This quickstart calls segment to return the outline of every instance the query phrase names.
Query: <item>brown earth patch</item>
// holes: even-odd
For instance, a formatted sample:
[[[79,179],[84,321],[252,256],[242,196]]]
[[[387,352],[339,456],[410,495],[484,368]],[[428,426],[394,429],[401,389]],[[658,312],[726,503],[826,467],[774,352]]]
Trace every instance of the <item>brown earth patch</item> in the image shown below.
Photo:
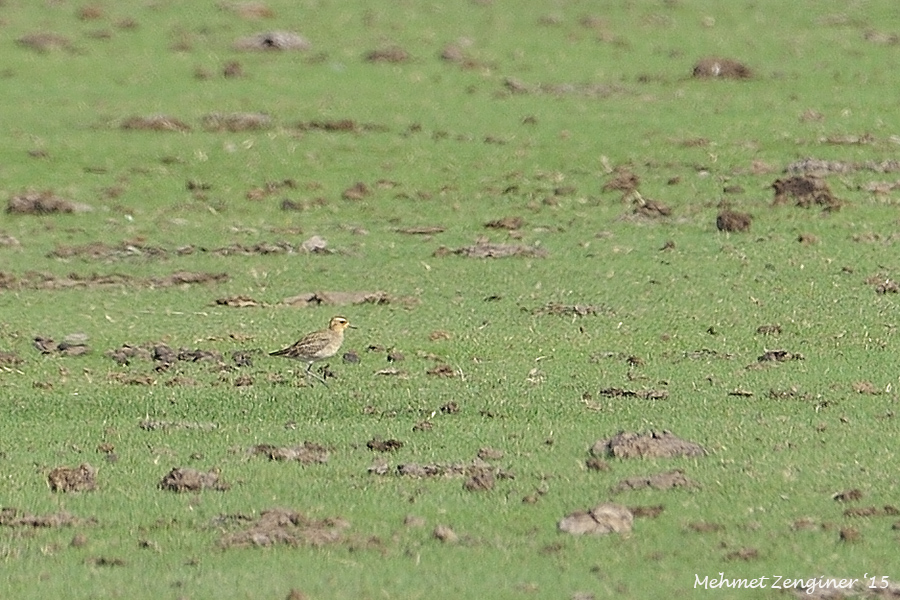
[[[59,245],[47,254],[48,258],[68,259],[73,258],[84,258],[94,260],[115,260],[133,257],[150,258],[161,257],[167,255],[167,251],[163,248],[145,245],[140,242],[130,242],[126,241],[113,245],[98,241],[80,245]]]
[[[235,132],[261,130],[270,129],[273,124],[271,117],[264,113],[242,113],[212,113],[205,115],[201,118],[202,127],[207,131],[214,132],[219,132],[224,131]]]
[[[421,479],[430,478],[442,478],[465,477],[470,478],[490,473],[496,480],[515,479],[514,474],[500,467],[495,467],[480,459],[476,459],[469,463],[431,463],[427,464],[411,463],[398,464],[393,470],[387,463],[377,463],[368,469],[369,474],[386,475],[393,474],[399,476]]]
[[[72,51],[74,49],[70,39],[62,35],[50,32],[34,32],[22,36],[17,39],[16,43],[24,47],[40,53],[46,53],[51,51],[60,50]]]
[[[474,245],[461,247],[456,249],[451,249],[441,246],[435,251],[434,256],[438,257],[442,257],[450,254],[454,254],[470,258],[476,258],[480,259],[491,258],[521,257],[540,258],[546,258],[549,254],[545,249],[537,247],[518,244],[490,243],[479,243]]]
[[[33,340],[33,345],[37,350],[43,354],[57,354],[63,356],[80,356],[88,353],[89,349],[86,344],[88,337],[82,333],[68,334],[61,342],[57,343],[52,339],[44,336],[36,336]]]
[[[195,469],[189,468],[173,468],[168,474],[163,477],[157,486],[162,490],[177,492],[197,492],[207,489],[213,489],[219,491],[225,491],[229,490],[231,486],[220,479],[220,474],[215,470],[205,473]]]
[[[840,208],[842,202],[834,197],[826,181],[820,178],[809,175],[804,175],[785,178],[776,180],[771,186],[774,190],[773,205],[783,205],[793,200],[796,206],[804,208],[809,208],[814,205],[823,207],[824,210],[836,210]]]
[[[536,308],[532,310],[532,314],[539,316],[549,315],[560,316],[577,316],[581,317],[599,315],[613,315],[615,311],[602,305],[596,305],[578,304],[570,305],[552,302],[540,307]]]
[[[756,334],[761,335],[778,335],[782,333],[782,327],[777,324],[768,324],[759,326],[756,330]]]
[[[604,388],[597,393],[602,396],[611,397],[633,397],[642,399],[663,400],[668,399],[669,395],[669,391],[664,389],[634,390],[628,390],[620,388]]]
[[[479,459],[484,460],[498,460],[504,457],[504,452],[501,450],[489,447],[483,447],[478,450],[477,455]]]
[[[289,242],[283,241],[279,242],[260,242],[250,245],[237,243],[207,251],[211,254],[222,256],[247,256],[294,253],[298,252],[300,248]]]
[[[874,395],[879,395],[883,391],[870,382],[866,381],[854,382],[852,386],[853,391],[859,394]]]
[[[857,488],[853,488],[836,493],[832,497],[835,501],[844,502],[858,501],[858,500],[862,499],[863,495],[862,491]]]
[[[427,375],[448,378],[454,378],[457,374],[455,370],[451,365],[445,364],[439,364],[425,371]]]
[[[634,518],[650,518],[652,519],[657,517],[664,512],[665,508],[663,505],[654,505],[652,506],[631,506],[627,507],[632,514]]]
[[[52,528],[78,526],[86,524],[96,524],[97,520],[93,517],[86,519],[75,517],[65,511],[43,515],[33,515],[11,507],[4,507],[0,509],[0,526],[9,527]]]
[[[298,122],[295,127],[302,131],[321,131],[333,133],[352,133],[375,132],[381,132],[390,131],[388,126],[371,123],[361,123],[351,119],[335,119],[333,120],[315,120]],[[355,186],[365,186],[365,184],[360,182]],[[351,197],[350,199],[361,199],[359,198]]]
[[[234,49],[240,51],[308,51],[311,47],[310,42],[305,38],[295,33],[286,31],[268,31],[237,39],[233,45]]]
[[[157,343],[151,342],[140,346],[135,346],[127,344],[115,349],[108,351],[104,354],[120,364],[125,365],[130,364],[132,359],[151,360],[164,364],[171,364],[178,361],[185,362],[196,362],[205,361],[223,364],[223,355],[217,351],[209,351],[197,348],[193,349],[182,347],[176,350],[164,343]]]
[[[849,134],[845,135],[835,135],[819,138],[817,142],[832,145],[868,145],[876,142],[876,137],[868,132],[860,135]]]
[[[512,216],[490,221],[484,224],[484,227],[496,229],[515,230],[521,229],[524,226],[525,222],[524,218],[520,216]]]
[[[671,216],[672,212],[671,208],[661,202],[648,198],[643,197],[639,193],[635,192],[634,197],[634,206],[633,214],[642,217],[653,219],[664,217]]]
[[[889,293],[896,293],[900,292],[900,284],[896,281],[880,273],[869,277],[865,279],[865,284],[874,286],[877,294],[881,295]]]
[[[698,533],[712,533],[724,531],[725,527],[721,524],[704,521],[695,521],[697,522],[692,522],[687,525],[688,530]]]
[[[11,247],[18,247],[21,245],[18,239],[0,230],[0,246]]]
[[[237,350],[232,352],[231,357],[233,361],[237,367],[252,367],[253,363],[252,356],[253,352],[244,350]]]
[[[11,273],[0,272],[0,289],[15,290],[15,289],[50,290],[80,288],[91,288],[118,285],[137,287],[162,288],[183,285],[214,283],[224,282],[228,279],[228,273],[213,273],[180,271],[168,276],[142,279],[122,274],[111,274],[103,275],[94,273],[87,275],[82,275],[75,273],[60,277],[47,273],[41,273],[31,271],[18,276]]]
[[[343,531],[350,527],[348,522],[339,517],[318,520],[310,519],[298,512],[281,508],[273,508],[262,512],[258,518],[242,531],[226,534],[219,539],[219,546],[224,549],[235,548],[265,547],[283,544],[294,547],[304,546],[317,547],[342,542],[345,538]]]
[[[156,384],[156,380],[148,374],[137,375],[133,375],[125,373],[110,373],[108,376],[108,380],[126,385],[145,386],[151,386]]]
[[[389,439],[385,440],[379,437],[376,437],[367,442],[366,446],[371,450],[378,452],[392,452],[398,450],[404,446],[403,442],[395,439]]]
[[[626,534],[631,532],[634,516],[626,506],[610,503],[603,503],[587,511],[576,511],[563,518],[558,524],[558,529],[562,532],[577,535],[591,534],[598,535],[613,533]]]
[[[454,544],[460,541],[459,535],[455,533],[455,531],[447,525],[440,524],[435,527],[432,533],[432,536],[443,543],[448,544]]]
[[[292,179],[285,179],[281,181],[268,181],[261,187],[250,189],[246,194],[247,200],[256,201],[262,200],[267,197],[281,192],[286,189],[295,190],[298,184]]]
[[[309,441],[307,441],[302,444],[288,447],[279,447],[269,444],[262,444],[254,446],[248,451],[251,456],[259,455],[263,455],[274,461],[295,461],[305,465],[314,464],[323,464],[328,462],[330,454],[325,446]]]
[[[598,440],[590,449],[590,455],[602,458],[610,456],[623,459],[630,458],[698,457],[707,455],[706,449],[696,443],[684,440],[667,431],[658,432],[651,431],[645,434],[640,434],[632,432],[621,432],[610,438]]]
[[[611,467],[608,462],[600,458],[592,456],[586,460],[585,465],[588,470],[591,470],[603,472],[607,472],[611,470]]]
[[[745,547],[734,551],[730,552],[725,555],[725,560],[731,561],[736,560],[750,561],[759,558],[759,551],[755,548],[749,547]]]
[[[771,351],[767,351],[762,355],[757,358],[758,362],[767,362],[771,361],[782,362],[786,362],[796,360],[804,360],[805,358],[802,354],[789,352],[784,350],[773,350]]]
[[[854,543],[859,542],[862,538],[860,531],[854,527],[845,527],[840,529],[839,533],[839,537],[840,541],[847,543]]]
[[[372,194],[372,192],[368,185],[363,182],[358,182],[346,189],[342,192],[341,197],[346,200],[357,201],[361,200]]]
[[[415,227],[400,228],[395,230],[398,233],[410,235],[432,235],[444,232],[446,228],[442,226],[417,226]]]
[[[716,222],[716,226],[719,231],[730,232],[745,232],[749,231],[753,218],[751,214],[738,212],[727,210],[723,210],[717,215]]]
[[[788,175],[800,175],[823,176],[834,173],[843,174],[859,171],[868,171],[878,173],[900,172],[900,160],[894,159],[879,161],[870,160],[859,162],[831,161],[807,157],[803,159],[789,163],[784,170]]]
[[[385,47],[376,49],[371,51],[366,54],[365,59],[367,62],[399,63],[407,62],[410,58],[409,54],[406,50],[399,46],[391,45]]]
[[[572,96],[590,98],[608,98],[615,95],[625,93],[626,89],[620,85],[597,83],[592,84],[570,83],[546,83],[530,84],[516,78],[508,77],[503,80],[504,91],[511,94],[534,94],[558,96]]]
[[[450,401],[440,406],[439,411],[442,414],[450,415],[454,414],[458,414],[461,410],[459,404],[455,401]],[[480,456],[479,456],[479,458],[485,458]]]
[[[848,508],[843,512],[843,516],[848,517],[873,517],[896,516],[900,514],[900,510],[891,505],[885,505],[881,508],[874,506],[855,508]]]
[[[877,44],[895,45],[900,44],[900,35],[893,33],[889,33],[878,31],[873,29],[869,29],[864,32],[863,37],[866,41]]]
[[[23,363],[23,359],[14,352],[4,351],[0,351],[0,366],[14,367]]]
[[[120,124],[120,128],[126,130],[144,130],[157,131],[180,132],[189,132],[192,128],[186,123],[174,117],[163,114],[146,116],[133,116],[126,119]]]
[[[58,467],[53,469],[48,476],[48,481],[51,491],[56,492],[69,492],[92,491],[96,489],[96,476],[97,470],[87,463],[84,463],[79,466],[74,468],[66,467]]]
[[[263,307],[267,305],[255,300],[248,296],[244,295],[239,295],[235,296],[232,296],[221,298],[215,300],[215,305],[239,308],[256,307]]]
[[[696,488],[700,487],[699,483],[690,479],[684,475],[683,471],[679,469],[665,472],[649,476],[637,476],[624,479],[617,483],[612,489],[612,493],[619,493],[627,491],[649,488],[656,490],[667,490],[681,487],[690,488]]]
[[[322,291],[300,294],[283,299],[280,303],[298,307],[333,306],[340,306],[370,304],[380,305],[395,304],[411,307],[419,303],[419,299],[412,297],[401,297],[391,296],[382,291],[339,292],[335,291],[327,292]]]
[[[473,492],[482,491],[490,491],[495,487],[496,481],[494,473],[487,467],[482,469],[477,469],[464,481],[463,488],[467,491]]]
[[[35,214],[40,215],[58,213],[74,213],[77,206],[71,201],[56,195],[51,190],[37,191],[30,190],[21,193],[12,195],[8,202],[6,212],[10,214]]]
[[[725,79],[735,79],[739,80],[751,78],[753,74],[750,68],[737,60],[726,58],[710,57],[706,57],[699,60],[694,66],[692,72],[692,77],[702,79],[712,79],[716,78]]]
[[[473,57],[463,49],[461,45],[452,43],[443,47],[439,56],[443,60],[454,64],[464,69],[474,69],[483,67],[485,65]]]
[[[632,172],[628,167],[615,167],[611,177],[601,188],[603,192],[612,191],[621,191],[623,194],[623,199],[627,198],[632,192],[637,191],[640,185],[640,180],[639,176]]]

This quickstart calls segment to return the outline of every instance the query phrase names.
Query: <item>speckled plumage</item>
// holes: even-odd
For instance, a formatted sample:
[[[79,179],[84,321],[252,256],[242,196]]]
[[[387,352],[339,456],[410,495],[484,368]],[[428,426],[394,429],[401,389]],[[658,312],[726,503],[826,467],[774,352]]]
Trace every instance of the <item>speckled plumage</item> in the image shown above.
[[[344,339],[344,330],[351,326],[347,318],[336,316],[331,319],[328,328],[310,333],[305,336],[287,348],[269,353],[273,356],[279,356],[296,360],[307,363],[306,373],[310,375],[312,366],[315,362],[332,357],[339,351]]]

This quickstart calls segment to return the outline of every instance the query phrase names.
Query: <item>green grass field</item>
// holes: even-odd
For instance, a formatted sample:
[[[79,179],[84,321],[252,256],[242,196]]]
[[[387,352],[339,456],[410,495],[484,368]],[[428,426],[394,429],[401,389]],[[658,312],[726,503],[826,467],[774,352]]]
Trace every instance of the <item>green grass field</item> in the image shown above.
[[[711,1],[379,3],[269,0],[262,2],[1,2],[0,7],[0,194],[10,205],[44,191],[68,203],[74,212],[5,211],[0,222],[0,598],[258,599],[455,598],[782,598],[774,578],[855,577],[865,598],[900,577],[900,503],[897,479],[897,212],[900,129],[894,73],[900,61],[900,10],[889,0],[720,3]],[[267,356],[337,315],[352,321],[341,353],[327,361],[328,386],[305,384],[304,364]],[[707,449],[703,457],[628,459],[607,456],[591,469],[590,446],[618,432],[670,431]],[[840,210],[773,204],[773,184],[791,163],[807,158],[832,162],[823,178]],[[562,517],[608,501],[637,511],[631,533],[573,536],[557,530]],[[241,51],[236,39],[272,30],[300,33],[311,45],[306,51]],[[167,491],[158,484],[175,467],[217,474],[227,489]],[[94,490],[53,491],[51,471],[87,463],[96,469]],[[752,70],[748,79],[692,77],[693,66],[706,57],[732,58]],[[381,292],[382,303],[289,305],[285,298],[331,292]],[[680,469],[693,486],[615,490],[619,482]],[[230,132],[204,126],[211,114],[267,114],[262,127]],[[322,462],[269,460],[259,445],[292,448],[305,442],[328,455]],[[724,207],[753,216],[749,232],[718,232],[715,219]],[[768,577],[766,589],[701,589],[697,581]],[[158,346],[208,353],[203,360],[152,360],[150,352]],[[261,515],[274,508],[303,514],[263,532]],[[181,126],[178,131],[122,126],[160,115]],[[639,194],[608,189],[625,172],[639,177]],[[489,242],[520,254],[501,258],[471,257]],[[667,214],[636,211],[636,197],[664,204]],[[316,235],[327,240],[326,252],[307,252],[301,246]],[[485,490],[466,485],[473,473],[495,477]],[[427,477],[400,475],[398,465],[431,468]],[[380,439],[402,442],[390,453],[369,448]],[[87,353],[58,351],[66,336]],[[759,360],[770,350],[789,360]]]

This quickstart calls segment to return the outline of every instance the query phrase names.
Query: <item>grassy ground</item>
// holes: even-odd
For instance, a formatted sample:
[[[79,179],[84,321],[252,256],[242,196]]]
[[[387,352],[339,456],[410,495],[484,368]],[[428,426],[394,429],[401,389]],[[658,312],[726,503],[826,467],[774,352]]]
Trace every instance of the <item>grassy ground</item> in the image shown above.
[[[27,3],[1,2],[0,189],[8,199],[29,190],[50,190],[80,207],[73,214],[1,214],[0,390],[0,555],[3,598],[146,598],[314,598],[700,598],[723,592],[695,588],[695,577],[789,577],[897,577],[896,294],[875,289],[896,276],[896,174],[860,167],[896,157],[896,72],[900,19],[892,2],[663,2],[427,3],[267,2],[257,18],[252,3],[166,2]],[[341,313],[355,324],[345,343],[362,361],[331,360],[329,386],[303,386],[303,365],[266,356]],[[589,446],[620,431],[668,430],[707,449],[705,457],[628,460],[606,457],[607,471],[587,468]],[[350,524],[334,537],[247,548],[227,541],[276,506]],[[772,185],[788,164],[806,156],[854,167],[825,177],[841,210],[772,205]],[[561,517],[606,501],[663,511],[637,520],[628,535],[570,536],[556,530]],[[461,475],[415,478],[393,474],[397,464],[469,465],[484,447],[502,451],[486,460],[501,474],[491,490],[468,491]],[[220,353],[221,359],[174,362],[168,369],[145,357],[120,365],[106,354],[121,347],[159,344]],[[274,29],[301,32],[313,46],[306,52],[238,52],[231,45],[238,37]],[[669,217],[641,217],[619,191],[601,191],[618,166],[640,176],[640,193],[671,208]],[[281,302],[303,292],[384,291],[388,303],[298,308]],[[156,486],[174,466],[217,472],[230,489],[175,493]],[[309,440],[329,450],[326,463],[277,462],[250,452],[255,445],[295,446]],[[46,480],[55,466],[96,466],[96,491],[52,492]],[[706,56],[732,57],[753,69],[748,80],[691,78],[694,63]],[[681,468],[695,487],[612,492],[618,481]],[[452,253],[481,239],[546,251],[546,255],[477,259]],[[205,114],[266,113],[269,128],[236,132],[206,131]],[[86,355],[40,354],[32,339],[87,335]],[[181,120],[191,131],[124,130],[123,121],[159,114]],[[717,232],[716,215],[724,205],[754,216],[749,233]],[[395,45],[409,54],[403,62],[369,62],[367,53]],[[15,41],[38,32],[62,36],[52,48],[36,49]],[[228,276],[205,283],[168,285],[179,271]],[[22,524],[21,516],[75,518],[61,527]],[[327,239],[330,254],[297,251],[314,234]],[[741,599],[783,596],[771,588],[725,592]],[[403,442],[394,453],[377,453],[366,445],[375,438]],[[259,305],[236,309],[216,301],[244,295]],[[770,350],[787,350],[796,360],[758,362]],[[489,220],[522,218],[512,230],[484,227]],[[260,253],[259,243],[288,245],[292,252]],[[356,200],[341,196],[359,181],[369,190]],[[320,129],[341,120],[353,120],[352,132]],[[452,528],[456,542],[435,538],[438,525]],[[240,62],[241,77],[222,75],[229,62]],[[847,503],[832,498],[847,489],[862,495]],[[427,236],[403,231],[426,225],[440,228]],[[450,43],[463,59],[439,58]],[[237,365],[234,351],[245,351],[253,364]],[[368,472],[386,461],[388,475]]]

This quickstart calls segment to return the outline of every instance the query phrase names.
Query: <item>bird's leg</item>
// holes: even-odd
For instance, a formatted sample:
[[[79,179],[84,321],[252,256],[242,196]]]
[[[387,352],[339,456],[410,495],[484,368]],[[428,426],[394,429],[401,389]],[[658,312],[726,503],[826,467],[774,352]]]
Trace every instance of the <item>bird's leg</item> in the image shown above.
[[[316,378],[320,380],[326,387],[328,387],[325,378],[319,375],[311,370],[314,363],[309,363],[307,370],[307,375],[312,375]]]

